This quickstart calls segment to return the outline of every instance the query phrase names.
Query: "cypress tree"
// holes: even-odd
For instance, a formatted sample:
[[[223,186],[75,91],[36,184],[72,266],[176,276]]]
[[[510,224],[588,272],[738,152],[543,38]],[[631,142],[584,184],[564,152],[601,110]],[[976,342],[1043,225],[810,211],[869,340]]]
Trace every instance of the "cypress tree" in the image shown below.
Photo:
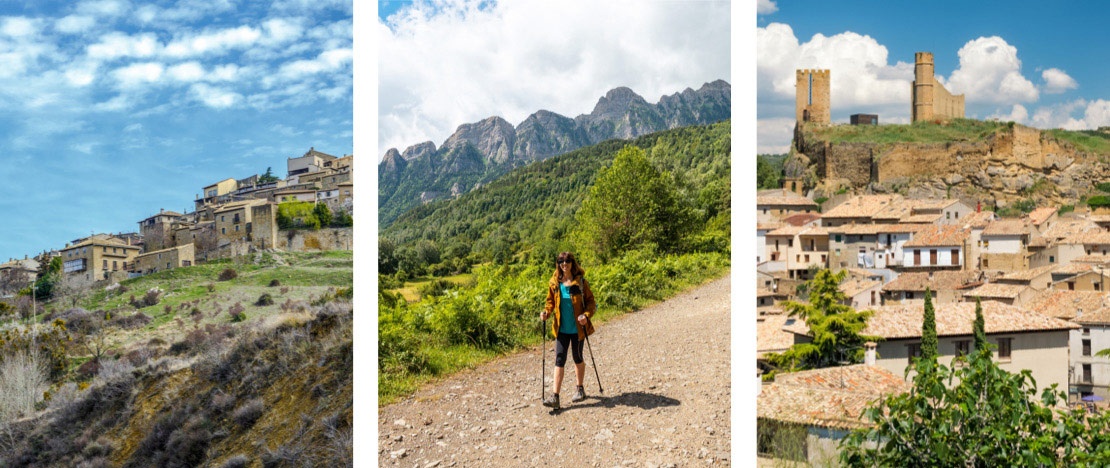
[[[921,353],[921,358],[935,362],[938,356],[938,340],[936,327],[935,312],[931,298],[931,289],[927,287],[925,293],[924,313],[922,330]]]
[[[976,316],[974,324],[974,346],[977,351],[987,349],[988,344],[985,332],[985,325],[980,298],[976,296]]]

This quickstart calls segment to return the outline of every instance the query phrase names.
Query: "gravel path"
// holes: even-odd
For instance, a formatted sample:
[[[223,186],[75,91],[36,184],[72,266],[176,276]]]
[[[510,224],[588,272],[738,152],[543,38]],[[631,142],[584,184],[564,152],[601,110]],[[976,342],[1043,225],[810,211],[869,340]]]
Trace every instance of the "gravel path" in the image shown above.
[[[555,413],[540,404],[540,371],[541,349],[534,348],[461,373],[419,390],[414,396],[378,410],[379,466],[430,467],[518,466],[675,467],[699,465],[728,466],[730,445],[730,325],[729,276],[725,276],[651,307],[598,325],[590,340],[605,394],[599,394],[588,350],[584,350],[588,376],[585,382],[588,399],[576,404],[569,402],[574,386],[573,367],[569,358],[562,390],[563,409]],[[553,341],[548,342],[545,392],[549,392],[554,368]]]

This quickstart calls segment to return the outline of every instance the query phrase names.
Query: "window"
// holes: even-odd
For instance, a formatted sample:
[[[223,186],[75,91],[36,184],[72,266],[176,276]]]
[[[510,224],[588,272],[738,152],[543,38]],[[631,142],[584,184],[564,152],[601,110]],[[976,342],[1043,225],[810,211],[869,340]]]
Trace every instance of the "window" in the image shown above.
[[[870,305],[876,305],[877,302],[876,297],[876,291],[872,290],[870,295],[871,295]]]
[[[910,291],[911,292],[906,292],[906,299],[914,299],[914,292]]]
[[[107,270],[108,268],[108,262],[105,258],[105,260],[103,260],[103,268],[101,269]]]
[[[805,254],[804,257],[805,262],[808,263],[810,262],[810,256],[809,254]]]
[[[765,208],[761,211],[763,211],[763,214],[768,214],[768,210],[769,209]]]
[[[114,260],[112,263],[112,269],[113,271],[117,271],[118,270],[117,261]]]
[[[909,361],[912,362],[914,358],[917,358],[921,356],[921,344],[919,343],[907,344],[907,356]]]
[[[1091,340],[1087,339],[1083,339],[1085,340],[1082,340],[1082,356],[1091,356]]]
[[[937,249],[930,249],[930,265],[934,265],[932,266],[938,265],[938,253]]]
[[[1011,354],[1012,338],[1000,338],[997,340],[998,346],[998,359],[1001,361],[1011,361]]]
[[[951,214],[953,213],[949,212],[946,212],[946,219],[951,219]]]
[[[915,249],[914,252],[913,264],[916,266],[920,266],[921,264],[921,252],[919,249]]]
[[[788,239],[788,247],[792,247],[793,245],[793,239]]]
[[[955,212],[955,219],[958,219],[959,217],[959,212]]]
[[[107,253],[108,249],[105,245],[103,248],[103,252],[106,253]]]
[[[989,240],[985,239],[981,241],[983,242],[982,243],[983,247],[989,247]]]
[[[957,357],[961,356],[965,356],[969,354],[970,350],[970,340],[959,340],[955,342],[955,349]]]
[[[1069,281],[1067,282],[1068,288],[1068,290],[1075,290],[1075,282],[1073,281]]]
[[[1055,257],[1053,256],[1049,256],[1049,262],[1051,263],[1055,263]]]
[[[836,234],[834,237],[836,242],[840,242],[842,241],[842,237],[840,234]]]
[[[1082,331],[1083,335],[1088,336],[1086,335],[1090,335],[1090,328],[1083,328]]]
[[[237,225],[235,227],[235,231],[237,232],[239,231],[239,227],[241,226]]]
[[[1092,383],[1092,368],[1091,364],[1082,364],[1082,382],[1087,383]]]
[[[989,259],[983,258],[982,261],[982,265],[985,269],[986,268],[989,266]]]
[[[951,249],[951,265],[958,265],[960,264],[959,259],[959,250],[957,249]]]
[[[221,228],[221,234],[226,234],[226,228]]]

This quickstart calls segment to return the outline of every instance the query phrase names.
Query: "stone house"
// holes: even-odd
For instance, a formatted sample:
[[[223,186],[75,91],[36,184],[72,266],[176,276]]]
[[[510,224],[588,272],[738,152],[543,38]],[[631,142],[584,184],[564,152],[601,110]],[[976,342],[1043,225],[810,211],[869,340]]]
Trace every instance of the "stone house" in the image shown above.
[[[823,228],[815,225],[799,226],[787,225],[766,233],[767,247],[769,251],[770,261],[785,261],[785,270],[791,279],[810,279],[810,269],[826,268],[828,260],[828,232]]]
[[[191,266],[195,264],[195,251],[194,244],[190,243],[181,246],[177,246],[138,255],[132,265],[131,272],[144,275],[177,268]]]
[[[1040,389],[1056,383],[1061,390],[1068,385],[1068,370],[1062,363],[1069,362],[1069,332],[1081,326],[1027,309],[986,300],[982,305],[987,339],[995,346],[994,355],[999,367],[1011,373],[1030,370]],[[912,358],[920,356],[923,315],[923,306],[887,305],[876,309],[861,334],[883,338],[877,345],[877,365],[899,376],[903,375]],[[953,358],[973,351],[973,326],[976,304],[972,302],[934,304],[938,339],[938,362],[951,367]],[[803,320],[783,328],[795,334],[795,342],[807,342],[811,339]]]
[[[982,249],[981,237],[982,233],[991,222],[998,219],[994,212],[988,211],[974,211],[962,218],[964,228],[968,230],[969,234],[965,259],[965,263],[969,265],[976,266],[980,265]]]
[[[278,203],[293,202],[307,202],[316,203],[316,198],[317,190],[312,188],[308,189],[290,189],[286,189],[277,191],[272,194],[273,201]]]
[[[237,202],[229,203],[221,207],[214,212],[216,233],[218,237],[217,245],[225,245],[230,243],[250,240],[251,224],[251,207],[268,203],[264,200],[248,200]]]
[[[313,147],[303,155],[287,159],[287,178],[290,177],[312,172],[317,172],[329,162],[334,161],[339,158],[332,155],[317,151]]]
[[[817,203],[807,198],[785,190],[766,190],[758,193],[756,202],[757,206],[757,223],[772,223],[780,221],[784,217],[800,213],[817,213],[820,207]]]
[[[914,234],[913,238],[904,244],[904,256],[901,266],[908,271],[926,269],[945,269],[956,270],[969,268],[964,264],[964,253],[969,232],[960,226],[953,226],[947,225],[941,226],[931,225]]]
[[[1029,220],[1037,234],[1043,235],[1058,219],[1058,207],[1052,206],[1048,206],[1035,209],[1025,217]]]
[[[0,264],[0,297],[6,297],[15,293],[31,284],[36,278],[37,273],[40,268],[40,262],[32,258],[27,258],[26,255],[24,259],[11,259],[7,262]]]
[[[982,301],[996,301],[1004,304],[1018,306],[1025,306],[1036,294],[1036,290],[1026,285],[1001,283],[986,283],[965,292],[963,295],[966,302],[974,302],[977,297]]]
[[[339,202],[341,206],[346,206],[348,203],[353,201],[353,181],[348,181],[337,184],[339,191]]]
[[[894,373],[880,366],[865,363],[853,365],[777,374],[773,383],[763,385],[757,400],[757,450],[761,455],[779,459],[785,458],[811,466],[834,466],[838,465],[839,443],[852,430],[870,427],[870,423],[862,418],[863,411],[882,397],[908,392],[912,386],[904,381],[900,373]],[[790,453],[775,453],[775,447],[797,447]]]
[[[769,260],[768,253],[766,234],[780,227],[780,225],[776,223],[759,223],[756,227],[756,255],[757,265],[761,264]]]
[[[891,205],[903,199],[900,195],[860,195],[848,199],[835,207],[824,211],[822,215],[822,226],[829,227],[842,226],[846,224],[872,224],[875,216]]]
[[[175,245],[174,232],[179,226],[185,223],[185,215],[172,211],[167,211],[161,208],[159,213],[145,219],[139,222],[139,232],[143,239],[144,247],[146,251],[160,250]]]
[[[77,287],[87,287],[99,281],[126,279],[130,265],[139,254],[140,247],[132,245],[113,237],[105,235],[97,235],[76,244],[68,245],[59,251],[63,262],[63,273],[66,280]]]
[[[913,234],[926,228],[926,225],[914,224],[846,224],[827,229],[830,237],[829,243],[830,255],[829,267],[835,271],[853,267],[882,269],[901,265],[903,261],[903,246],[912,238]]]
[[[1105,291],[1105,284],[1106,274],[1100,269],[1090,268],[1089,271],[1081,272],[1069,277],[1052,282],[1051,289],[1075,291],[1090,291],[1101,292]]]
[[[1011,219],[1002,219],[991,222],[981,235],[982,253],[979,268],[985,270],[1012,271],[1028,269],[1031,255],[1029,248],[1030,241],[1034,238],[1034,226],[1025,218],[1017,220]]]
[[[1110,232],[1102,231],[1090,231],[1074,235],[1062,241],[1063,244],[1082,245],[1086,255],[1106,255],[1110,254]]]
[[[239,188],[237,179],[232,178],[228,178],[207,186],[202,189],[203,196],[195,200],[195,205],[198,210],[203,206],[217,204],[227,201],[231,193]]]
[[[1069,339],[1070,357],[1069,370],[1069,396],[1075,399],[1094,394],[1110,400],[1110,359],[1094,355],[1100,350],[1110,348],[1110,306],[1106,293],[1086,291],[1046,290],[1041,292],[1029,303],[1029,308],[1049,316],[1074,322],[1081,327],[1070,332]]]
[[[1045,266],[1008,272],[994,279],[994,283],[1026,286],[1038,291],[1049,289],[1053,283],[1052,273],[1056,266],[1054,265]]]
[[[984,279],[983,273],[977,270],[941,271],[926,272],[908,272],[902,273],[894,280],[882,286],[883,303],[890,305],[923,306],[926,286],[931,289],[934,304],[943,304],[961,302],[963,298],[963,293],[983,283]]]
[[[865,310],[882,305],[881,289],[883,285],[881,281],[866,279],[851,278],[844,281],[839,285],[840,291],[847,296],[845,304],[850,306],[857,310]]]

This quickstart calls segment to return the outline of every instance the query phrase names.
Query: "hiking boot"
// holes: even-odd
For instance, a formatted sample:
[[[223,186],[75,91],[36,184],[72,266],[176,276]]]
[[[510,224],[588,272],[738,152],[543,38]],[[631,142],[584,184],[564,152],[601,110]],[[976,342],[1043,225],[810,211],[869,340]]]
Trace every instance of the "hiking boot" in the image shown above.
[[[553,394],[542,401],[543,406],[550,407],[554,409],[559,409],[560,407],[559,398],[559,394]]]
[[[584,388],[581,386],[577,386],[577,389],[571,401],[576,403],[585,400],[586,396],[584,392]]]

